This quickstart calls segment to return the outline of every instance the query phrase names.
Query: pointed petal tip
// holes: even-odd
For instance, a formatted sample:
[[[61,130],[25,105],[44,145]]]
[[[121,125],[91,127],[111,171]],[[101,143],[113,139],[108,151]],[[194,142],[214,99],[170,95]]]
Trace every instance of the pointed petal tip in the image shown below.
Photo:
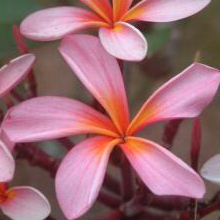
[[[190,167],[180,159],[167,150],[161,146],[151,141],[141,138],[134,137],[130,137],[126,139],[126,143],[121,145],[122,149],[126,155],[139,176],[152,192],[158,195],[175,195],[199,199],[202,198],[205,192],[205,186],[203,181],[199,175]]]
[[[181,118],[192,118],[196,117],[201,114],[204,109],[210,104],[216,94],[219,86],[220,80],[220,71],[216,69],[201,63],[193,63],[179,74],[175,76],[168,81],[155,91],[151,97],[147,100],[138,113],[132,121],[128,129],[127,133],[130,135],[146,126],[147,124],[160,121]]]
[[[179,0],[143,0],[138,3],[132,8],[124,15],[123,20],[127,21],[130,20],[138,20],[154,22],[169,22],[179,20],[193,15],[204,9],[211,1],[212,0],[183,0],[185,1]]]

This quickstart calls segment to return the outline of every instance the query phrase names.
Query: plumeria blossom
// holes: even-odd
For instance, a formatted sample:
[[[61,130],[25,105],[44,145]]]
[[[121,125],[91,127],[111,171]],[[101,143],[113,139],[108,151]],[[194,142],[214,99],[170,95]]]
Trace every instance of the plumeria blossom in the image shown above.
[[[49,203],[43,194],[39,192],[39,191],[32,187],[26,186],[18,186],[10,188],[9,189],[7,183],[0,182],[0,208],[3,212],[3,213],[9,217],[14,220],[42,220],[46,218],[49,214],[51,209]]]
[[[129,23],[135,21],[166,22],[175,21],[192,15],[203,9],[211,0],[143,0],[133,6],[133,0],[80,0],[93,10],[91,11],[76,7],[58,7],[41,10],[30,15],[21,23],[21,33],[28,38],[35,40],[47,41],[60,39],[65,35],[84,28],[93,27],[99,27],[99,37],[105,49],[112,55],[120,59],[134,61],[140,61],[146,56],[147,50],[147,42],[145,38],[139,30]]]
[[[120,69],[116,59],[105,50],[97,37],[76,34],[65,36],[59,49],[62,55],[84,85],[105,109],[109,117],[78,101],[69,98],[48,96],[30,99],[12,108],[3,122],[3,127],[12,141],[17,142],[29,142],[62,137],[75,134],[90,133],[99,135],[88,138],[74,147],[69,152],[63,160],[56,175],[56,191],[59,203],[64,213],[68,219],[75,219],[83,214],[92,206],[98,195],[102,184],[110,154],[115,146],[119,146],[122,150],[143,182],[148,186],[151,191],[158,195],[179,195],[197,198],[201,198],[205,191],[204,183],[197,173],[173,154],[161,146],[149,140],[135,136],[139,130],[154,122],[179,118],[189,118],[198,116],[201,112],[211,101],[217,90],[220,80],[220,71],[199,63],[193,64],[159,88],[144,104],[132,121],[130,123],[128,105]]]
[[[218,155],[215,155],[206,162],[205,163],[202,167],[201,171],[200,172],[203,177],[208,180],[217,184],[220,184],[220,154],[216,154]]]
[[[0,98],[1,98],[17,85],[24,79],[29,72],[33,65],[35,61],[35,56],[32,54],[27,54],[22,56],[21,56],[13,60],[7,65],[3,66],[0,70]],[[6,182],[11,180],[13,176],[15,166],[13,158],[10,151],[7,149],[9,148],[4,145],[10,146],[14,145],[5,137],[3,130],[2,132],[1,130],[0,141],[0,182]],[[4,144],[3,142],[4,139]]]
[[[12,155],[10,150],[13,149],[14,145],[7,136],[1,127],[0,144],[0,208],[4,214],[8,216],[14,220],[42,220],[46,218],[49,214],[51,209],[49,203],[45,197],[37,190],[31,187],[27,186],[20,186],[9,188],[7,183],[13,178],[15,167],[15,162]],[[24,79],[29,72],[33,66],[35,61],[35,56],[32,54],[27,54],[17,58],[13,60],[7,65],[3,66],[0,70],[0,98],[1,98]]]

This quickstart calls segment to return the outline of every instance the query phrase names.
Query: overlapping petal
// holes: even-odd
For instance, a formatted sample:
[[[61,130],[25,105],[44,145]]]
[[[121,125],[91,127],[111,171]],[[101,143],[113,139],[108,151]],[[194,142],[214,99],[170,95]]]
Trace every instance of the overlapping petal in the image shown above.
[[[56,185],[56,191],[59,203],[65,215],[69,219],[75,219],[85,213],[93,204],[98,195],[101,186],[103,181],[110,153],[115,145],[119,143],[119,140],[104,136],[99,136],[87,139],[76,146],[72,149],[64,159],[61,164],[58,170],[55,183]]]
[[[112,1],[113,7],[113,11],[114,21],[117,21],[127,12],[131,5],[133,1],[134,0],[114,0]]]
[[[3,66],[0,70],[0,98],[2,97],[14,87],[22,81],[29,72],[33,65],[35,61],[35,56],[32,54],[27,54],[22,56],[21,56],[13,60],[7,65]]]
[[[93,36],[85,35],[69,35],[64,38],[59,49],[61,53],[69,65],[85,86],[94,96],[98,100],[108,113],[111,117],[119,131],[123,133],[127,127],[129,122],[129,117],[127,100],[124,85],[119,66],[115,58],[108,54],[101,44],[98,38]]]
[[[206,6],[210,3],[211,0],[143,0],[140,2],[132,8],[124,15],[123,19],[124,21],[135,20],[149,21],[156,22],[168,22],[178,20],[195,14],[200,11]]]
[[[0,141],[0,182],[6,182],[10,181],[13,177],[15,168],[15,163],[12,155],[11,154],[11,153],[5,144],[1,139]]]
[[[115,134],[116,129],[112,122],[108,118],[97,111],[86,105],[72,99],[61,97],[53,97],[50,96],[46,97],[39,97],[28,100],[12,108],[8,113],[3,122],[2,126],[10,139],[14,142],[29,142],[62,137],[75,134],[84,133],[97,133],[112,136],[117,136],[116,132]]]
[[[220,154],[218,154],[214,156],[205,163],[202,168],[200,172],[203,177],[208,180],[215,183],[220,184]]]
[[[119,22],[115,24],[116,25],[112,29],[104,27],[100,28],[99,35],[101,42],[104,47],[109,53],[117,58],[130,61],[139,61],[145,58],[145,57],[147,53],[147,42],[145,38],[140,31],[133,26],[127,23],[123,22]]]
[[[44,9],[31,14],[23,20],[20,27],[21,33],[28,38],[35,40],[39,40],[46,41],[54,40],[62,38],[65,35],[77,30],[89,27],[106,25],[103,20],[93,13],[84,9],[73,7],[53,7],[55,8]]]
[[[14,220],[41,220],[46,218],[49,214],[51,210],[50,205],[45,196],[35,189],[34,188],[25,186],[26,187],[14,187],[8,190],[7,193],[8,196],[7,200],[0,204],[0,206],[4,214],[8,216]]]
[[[102,17],[105,21],[110,22],[111,22],[112,16],[112,8],[110,3],[109,0],[80,0],[83,2],[96,12],[98,15]]]
[[[142,138],[132,137],[127,137],[125,144],[121,145],[122,149],[128,158],[134,168],[143,181],[149,188],[152,192],[158,195],[178,195],[191,197],[196,198],[202,198],[205,192],[204,184],[201,178],[188,166],[182,161],[175,156],[167,150],[153,142],[146,140]]]
[[[214,96],[218,88],[220,80],[220,74],[219,70],[210,67],[199,63],[195,63],[190,66],[181,73],[174,77],[157,90],[144,104],[139,112],[133,120],[130,125],[126,134],[130,135],[137,131],[147,124],[153,122],[171,119],[180,118],[187,118],[194,117],[198,116],[205,107],[210,103]]]

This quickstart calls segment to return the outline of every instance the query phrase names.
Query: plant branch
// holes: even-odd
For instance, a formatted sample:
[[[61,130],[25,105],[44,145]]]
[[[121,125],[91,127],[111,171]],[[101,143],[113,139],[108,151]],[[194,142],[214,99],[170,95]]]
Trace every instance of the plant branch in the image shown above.
[[[171,149],[173,144],[174,139],[178,131],[180,125],[183,120],[184,119],[174,119],[176,120],[172,120],[166,123],[164,130],[163,139],[164,147],[168,149]]]
[[[17,47],[21,54],[25,54],[29,53],[29,48],[20,32],[20,30],[18,26],[16,25],[13,26],[13,31],[14,37]],[[35,75],[33,70],[31,70],[27,77],[28,81],[28,85],[31,93],[31,97],[36,97],[37,95],[37,87]]]
[[[87,220],[121,220],[123,216],[122,212],[118,209],[117,209],[110,211],[110,212],[103,215],[97,216],[93,218]]]
[[[124,202],[126,202],[130,200],[134,195],[134,175],[133,170],[129,162],[126,157],[122,154],[123,160],[122,164],[121,165],[121,173],[122,181],[121,179],[122,185],[121,183],[122,198]]]
[[[118,208],[120,206],[121,202],[121,201],[120,197],[117,196],[111,193],[104,191],[100,191],[98,198],[98,201],[111,208]]]
[[[57,170],[60,163],[60,160],[54,157],[50,156],[42,150],[40,149],[35,145],[31,143],[26,143],[28,144],[22,144],[18,145],[15,149],[17,154],[16,153],[16,158],[19,159],[24,159],[28,160],[29,164],[33,166],[37,166],[49,172],[52,177],[54,178]]]

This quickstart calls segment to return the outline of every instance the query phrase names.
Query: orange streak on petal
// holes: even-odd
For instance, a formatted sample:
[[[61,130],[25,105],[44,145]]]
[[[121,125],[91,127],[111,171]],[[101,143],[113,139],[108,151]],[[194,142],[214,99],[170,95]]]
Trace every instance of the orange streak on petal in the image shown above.
[[[80,0],[82,1],[88,6],[92,9],[100,16],[106,21],[109,23],[111,23],[112,17],[112,8],[109,2],[107,1],[109,0]]]
[[[152,105],[148,105],[146,109],[145,106],[145,104],[140,110],[138,113],[131,122],[126,132],[126,135],[130,136],[131,135],[143,128],[146,124],[150,123],[158,111],[158,106]]]
[[[133,1],[134,0],[113,0],[113,8],[114,20],[115,22],[121,19],[122,16],[123,18],[123,15],[127,12]]]
[[[106,148],[110,148],[109,150],[111,151],[115,146],[120,144],[123,141],[119,138],[115,138],[117,139],[111,139],[113,140],[106,145],[106,140],[104,139],[100,141],[99,142],[97,145],[94,145],[93,149],[90,150],[92,150],[94,154],[98,156],[97,159],[100,158],[102,158],[103,154],[106,150]],[[104,148],[102,147],[105,146]]]
[[[114,27],[113,31],[118,32],[123,32],[124,31],[124,27],[119,23],[116,23]]]
[[[141,6],[137,7],[135,6],[129,10],[122,18],[123,21],[127,21],[136,19],[138,17],[144,12],[146,12],[146,8],[144,7],[139,7]]]
[[[10,199],[16,196],[17,192],[16,190],[10,190],[10,189],[6,192],[7,198],[8,199]]]

